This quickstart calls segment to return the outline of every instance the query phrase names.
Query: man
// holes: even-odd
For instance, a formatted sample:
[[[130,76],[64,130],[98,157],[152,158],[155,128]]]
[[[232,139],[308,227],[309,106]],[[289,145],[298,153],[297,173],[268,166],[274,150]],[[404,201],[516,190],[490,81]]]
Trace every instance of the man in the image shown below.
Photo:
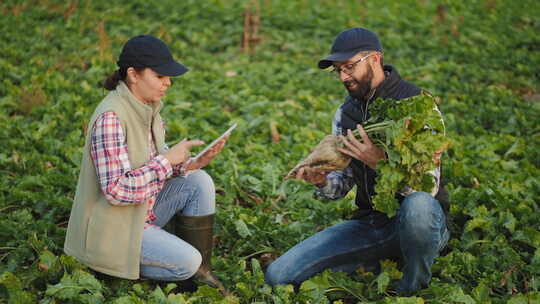
[[[315,173],[303,170],[298,173],[297,178],[316,186],[316,196],[335,200],[343,197],[356,185],[356,204],[358,208],[353,218],[322,231],[299,243],[270,265],[266,273],[266,281],[270,284],[297,284],[326,269],[338,271],[352,272],[361,267],[368,271],[379,272],[381,259],[396,258],[402,262],[403,277],[395,290],[401,294],[413,292],[428,285],[431,278],[431,267],[440,250],[444,248],[449,237],[446,221],[446,211],[440,205],[446,202],[446,192],[440,187],[440,166],[433,174],[436,186],[431,193],[410,191],[397,195],[400,202],[400,209],[395,217],[389,218],[384,214],[374,210],[371,201],[374,191],[377,162],[385,159],[385,152],[372,143],[360,124],[369,118],[369,104],[378,98],[399,100],[421,94],[422,90],[410,83],[401,79],[396,69],[389,65],[383,65],[382,46],[376,34],[364,28],[352,28],[339,34],[334,41],[330,55],[319,61],[318,66],[323,69],[333,66],[335,73],[348,91],[345,101],[336,111],[333,122],[333,135],[339,135],[346,147],[340,151],[352,157],[352,162],[346,170],[320,173]],[[362,140],[355,139],[350,132],[355,129],[359,130]]]

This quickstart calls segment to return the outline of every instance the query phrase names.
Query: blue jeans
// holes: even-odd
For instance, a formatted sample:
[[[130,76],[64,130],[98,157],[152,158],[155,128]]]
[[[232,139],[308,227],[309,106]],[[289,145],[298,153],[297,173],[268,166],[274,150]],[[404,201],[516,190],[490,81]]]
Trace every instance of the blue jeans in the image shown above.
[[[185,177],[175,177],[166,182],[163,188],[158,195],[153,210],[156,220],[152,221],[153,226],[146,228],[143,233],[140,272],[142,277],[158,280],[169,281],[185,280],[193,276],[200,266],[202,258],[198,250],[186,242],[174,235],[169,233],[161,228],[177,213],[188,216],[202,216],[215,213],[215,188],[211,177],[202,170],[197,170]]]
[[[351,273],[361,266],[367,271],[378,272],[380,268],[380,259],[399,258],[403,263],[402,271],[404,275],[397,288],[398,292],[411,292],[428,285],[431,278],[431,267],[440,250],[444,248],[449,238],[449,232],[446,226],[445,215],[439,203],[430,194],[423,192],[416,192],[406,197],[403,201],[397,215],[389,220],[380,213],[374,213],[355,220],[349,220],[328,228],[312,236],[296,245],[276,260],[266,270],[266,280],[269,285],[286,284],[292,284],[297,285],[311,277],[327,269]]]

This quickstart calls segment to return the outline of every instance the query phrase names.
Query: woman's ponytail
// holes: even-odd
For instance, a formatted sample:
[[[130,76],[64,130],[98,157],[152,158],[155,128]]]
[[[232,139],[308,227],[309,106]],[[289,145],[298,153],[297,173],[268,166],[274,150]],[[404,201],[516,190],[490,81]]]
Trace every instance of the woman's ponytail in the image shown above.
[[[115,90],[120,80],[125,80],[127,72],[127,68],[121,68],[117,70],[116,70],[109,75],[102,83],[102,86],[106,89],[110,91]]]

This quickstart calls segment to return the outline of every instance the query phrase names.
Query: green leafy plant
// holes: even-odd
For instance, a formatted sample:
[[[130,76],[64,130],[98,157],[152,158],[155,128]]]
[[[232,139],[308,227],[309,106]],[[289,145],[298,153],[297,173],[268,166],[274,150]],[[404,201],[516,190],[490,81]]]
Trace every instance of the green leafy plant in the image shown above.
[[[539,28],[540,7],[535,0],[511,1],[334,1],[300,0],[248,1],[260,4],[259,40],[252,53],[241,53],[246,0],[133,1],[118,3],[112,1],[0,0],[0,217],[0,303],[316,303],[472,303],[536,303],[540,289],[540,243],[539,232],[540,104],[538,100]],[[395,66],[405,79],[440,96],[448,136],[453,144],[444,154],[443,171],[451,201],[451,236],[445,254],[434,260],[432,284],[412,297],[396,297],[391,291],[398,278],[389,268],[377,275],[359,270],[351,275],[331,272],[307,281],[304,289],[295,289],[291,284],[272,288],[260,280],[266,266],[292,246],[320,230],[340,222],[354,210],[353,192],[332,204],[314,199],[312,187],[282,179],[284,173],[326,134],[330,133],[332,116],[346,94],[341,83],[317,68],[316,62],[328,53],[332,40],[340,30],[357,26],[367,27],[378,33],[385,48],[384,62]],[[237,298],[224,298],[208,286],[193,291],[188,284],[143,280],[131,281],[100,275],[63,253],[64,239],[79,170],[88,119],[106,92],[95,85],[116,68],[115,60],[127,38],[143,33],[153,34],[167,41],[175,57],[190,68],[189,72],[177,78],[164,99],[162,115],[167,121],[167,142],[174,143],[185,137],[212,140],[234,120],[239,124],[222,152],[205,170],[213,177],[217,192],[217,217],[213,269]]]
[[[383,147],[387,156],[386,160],[377,162],[377,174],[375,190],[376,194],[373,199],[373,203],[376,209],[394,217],[399,206],[395,197],[395,193],[409,189],[431,193],[434,186],[432,171],[437,168],[439,161],[436,157],[449,147],[450,141],[445,135],[443,120],[434,100],[431,96],[422,93],[422,95],[398,101],[378,99],[370,106],[371,117],[366,124],[366,133],[372,133],[375,143]]]

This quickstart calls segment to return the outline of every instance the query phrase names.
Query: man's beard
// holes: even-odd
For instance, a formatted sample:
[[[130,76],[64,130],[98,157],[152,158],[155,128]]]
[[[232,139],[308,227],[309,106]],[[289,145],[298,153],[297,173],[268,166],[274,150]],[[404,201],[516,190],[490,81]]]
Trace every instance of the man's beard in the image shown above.
[[[371,83],[373,79],[373,71],[370,65],[368,68],[367,73],[360,79],[356,79],[351,76],[352,79],[344,82],[343,84],[349,93],[350,96],[359,100],[365,101],[369,96],[366,96],[371,93],[372,88],[371,87]],[[349,86],[352,84],[356,84],[356,88],[352,89]]]

